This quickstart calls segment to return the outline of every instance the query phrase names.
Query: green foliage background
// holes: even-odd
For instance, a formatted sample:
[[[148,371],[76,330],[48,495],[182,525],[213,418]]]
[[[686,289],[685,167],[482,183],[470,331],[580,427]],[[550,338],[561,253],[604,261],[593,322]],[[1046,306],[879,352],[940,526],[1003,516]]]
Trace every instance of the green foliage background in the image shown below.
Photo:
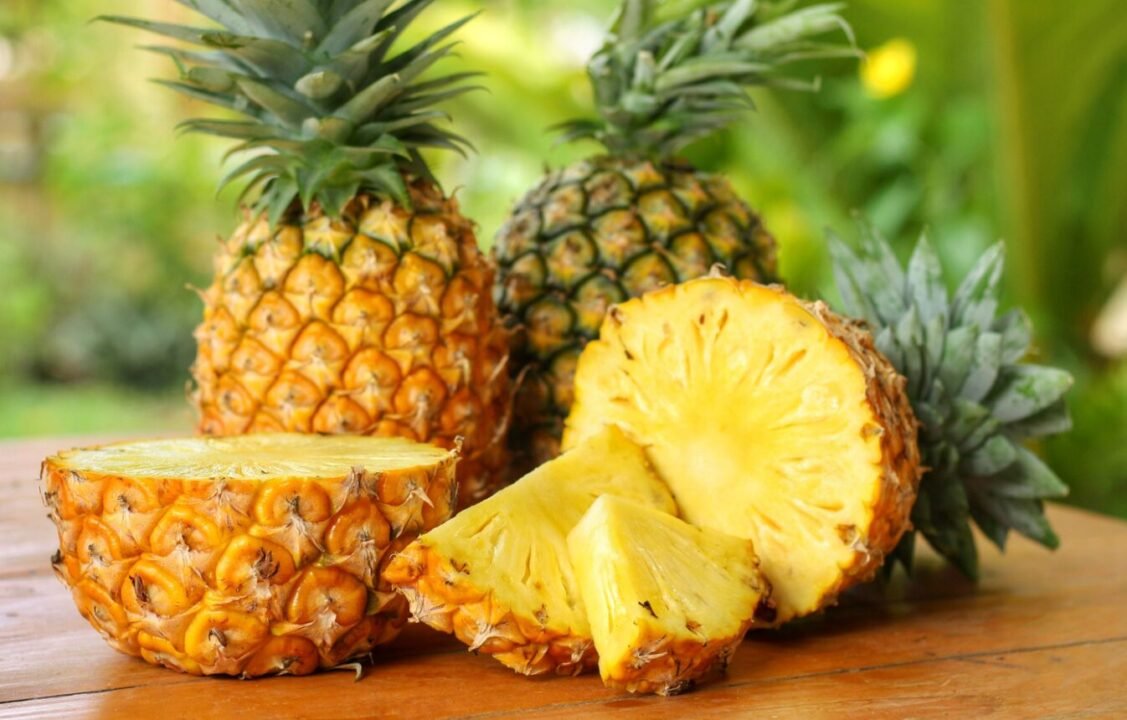
[[[864,94],[854,62],[819,64],[824,90],[816,95],[755,94],[760,111],[738,127],[687,152],[699,166],[728,173],[780,239],[783,274],[796,292],[833,298],[823,231],[827,225],[849,232],[851,209],[867,214],[905,250],[923,228],[930,232],[953,281],[996,238],[1008,239],[1008,297],[1029,309],[1037,325],[1040,360],[1064,365],[1076,374],[1074,432],[1047,442],[1042,450],[1073,488],[1072,502],[1127,517],[1127,359],[1099,357],[1088,340],[1091,323],[1127,270],[1127,16],[1117,0],[853,0],[846,11],[863,49],[902,36],[918,49],[918,74],[907,92],[881,101]],[[173,72],[164,60],[132,49],[144,39],[121,28],[87,23],[101,13],[188,18],[175,3],[134,0],[5,0],[0,7],[0,437],[40,434],[125,433],[190,427],[191,418],[182,397],[200,305],[187,285],[208,283],[213,242],[237,223],[232,193],[214,197],[223,147],[219,142],[174,135],[173,125],[197,108],[145,80]],[[557,146],[546,127],[584,112],[589,101],[581,61],[594,47],[615,0],[450,0],[436,4],[432,25],[482,7],[487,11],[464,32],[461,64],[488,72],[489,94],[474,94],[451,108],[462,130],[479,148],[477,156],[438,158],[438,174],[477,221],[486,246],[513,202],[537,180],[545,165],[557,166],[595,150],[590,146]]]

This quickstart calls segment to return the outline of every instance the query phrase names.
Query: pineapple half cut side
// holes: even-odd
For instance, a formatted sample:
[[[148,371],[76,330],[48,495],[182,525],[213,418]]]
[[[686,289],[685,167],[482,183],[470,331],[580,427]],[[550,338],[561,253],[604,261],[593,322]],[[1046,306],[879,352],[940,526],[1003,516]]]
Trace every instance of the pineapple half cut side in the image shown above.
[[[577,367],[575,405],[566,425],[564,446],[573,447],[608,424],[618,426],[643,447],[661,478],[670,486],[685,521],[752,540],[773,590],[779,623],[820,610],[851,585],[871,578],[907,528],[920,474],[915,420],[904,391],[904,380],[875,348],[871,336],[857,324],[833,314],[821,303],[808,304],[778,288],[722,277],[708,277],[659,290],[611,309],[598,340],[587,347]]]
[[[407,620],[407,605],[379,576],[390,552],[450,517],[456,496],[455,469],[459,452],[396,438],[267,434],[262,435],[144,441],[60,452],[43,463],[40,489],[58,530],[60,547],[52,561],[57,574],[71,590],[78,609],[113,648],[186,673],[239,675],[304,674],[339,664],[393,638]]]
[[[413,619],[454,635],[474,652],[486,653],[521,674],[575,674],[595,668],[596,657],[579,587],[568,556],[567,536],[598,496],[608,493],[628,498],[673,515],[677,510],[669,491],[653,473],[641,449],[613,427],[600,430],[567,453],[542,466],[501,492],[459,513],[455,518],[421,537],[391,560],[385,575],[408,598]]]
[[[751,541],[697,527],[655,509],[609,495],[598,498],[568,537],[569,552],[589,619],[604,684],[636,693],[676,694],[691,688],[698,679],[714,671],[723,672],[746,632],[756,619],[773,620],[769,586],[760,573]]]

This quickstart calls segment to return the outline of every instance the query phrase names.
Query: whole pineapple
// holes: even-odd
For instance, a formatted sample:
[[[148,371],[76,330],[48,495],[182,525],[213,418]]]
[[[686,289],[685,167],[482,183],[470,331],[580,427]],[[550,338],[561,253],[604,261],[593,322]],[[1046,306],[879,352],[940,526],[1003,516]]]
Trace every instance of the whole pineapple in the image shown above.
[[[495,296],[510,325],[521,329],[516,338],[512,375],[523,379],[518,390],[512,448],[529,456],[517,459],[523,470],[557,455],[563,422],[572,404],[573,377],[580,351],[596,336],[608,307],[660,286],[704,275],[718,262],[739,278],[770,282],[776,278],[775,241],[756,214],[736,194],[727,179],[699,171],[674,157],[682,147],[731,123],[752,105],[743,87],[751,85],[797,86],[802,84],[776,74],[780,67],[800,58],[841,55],[852,50],[812,44],[807,38],[837,28],[849,29],[830,4],[793,11],[750,1],[693,3],[691,12],[650,0],[625,0],[607,42],[587,66],[600,118],[562,124],[565,139],[593,139],[603,144],[608,153],[550,174],[520,202],[498,234],[494,251],[499,269]]]
[[[1060,543],[1044,515],[1043,500],[1066,496],[1068,488],[1027,446],[1028,441],[1070,429],[1065,396],[1072,383],[1071,375],[1060,369],[1026,362],[1032,338],[1031,322],[1019,307],[999,315],[999,286],[1003,268],[1002,244],[990,248],[960,283],[953,297],[948,296],[939,260],[926,238],[921,239],[904,269],[888,244],[874,229],[862,223],[860,247],[855,251],[835,237],[831,244],[836,279],[847,313],[869,324],[877,347],[908,380],[907,393],[920,424],[919,444],[925,470],[911,515],[914,530],[904,535],[893,556],[910,568],[916,532],[968,577],[977,577],[978,562],[971,521],[1001,549],[1011,529],[1052,549]]]
[[[467,72],[434,77],[426,71],[452,52],[445,40],[470,18],[460,20],[401,50],[399,37],[433,1],[296,0],[284,4],[268,1],[181,0],[223,28],[205,29],[119,17],[105,18],[201,46],[200,51],[161,46],[150,49],[170,55],[181,70],[180,79],[162,83],[185,94],[238,112],[241,120],[193,119],[182,124],[187,130],[240,140],[235,150],[255,153],[224,181],[250,176],[248,191],[262,189],[245,214],[245,221],[215,255],[215,281],[203,292],[204,320],[197,330],[198,354],[192,369],[200,432],[217,435],[269,431],[400,435],[450,448],[463,437],[465,458],[458,470],[462,505],[484,497],[495,488],[506,460],[502,441],[510,398],[507,370],[508,340],[491,300],[492,269],[477,247],[473,226],[439,188],[419,153],[426,148],[460,149],[466,141],[435,123],[444,116],[434,105],[469,90]]]

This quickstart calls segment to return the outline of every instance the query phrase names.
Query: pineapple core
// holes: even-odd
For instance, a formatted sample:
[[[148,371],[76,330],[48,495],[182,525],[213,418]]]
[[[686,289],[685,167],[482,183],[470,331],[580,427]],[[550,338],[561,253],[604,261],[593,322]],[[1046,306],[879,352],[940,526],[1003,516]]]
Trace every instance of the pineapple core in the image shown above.
[[[567,550],[566,537],[597,497],[606,493],[620,495],[671,514],[677,509],[667,488],[654,476],[641,449],[615,428],[607,428],[490,498],[458,514],[454,519],[417,539],[390,563],[384,575],[409,599],[414,619],[455,635],[473,651],[489,654],[524,675],[551,672],[570,674],[594,668],[595,659],[588,622]]]
[[[751,541],[694,526],[655,509],[612,496],[600,497],[568,536],[568,547],[599,659],[599,669],[605,684],[632,692],[678,693],[689,688],[697,679],[715,668],[722,671],[759,611],[769,616],[768,585],[759,572]]]
[[[705,278],[660,290],[615,307],[603,324],[600,339],[588,345],[577,366],[575,406],[567,422],[563,446],[570,448],[609,423],[620,427],[644,448],[656,471],[671,488],[684,520],[753,541],[773,590],[779,622],[820,609],[851,583],[869,578],[903,533],[918,479],[915,421],[903,392],[903,380],[875,350],[868,334],[819,305],[806,304],[780,289],[726,278]]]

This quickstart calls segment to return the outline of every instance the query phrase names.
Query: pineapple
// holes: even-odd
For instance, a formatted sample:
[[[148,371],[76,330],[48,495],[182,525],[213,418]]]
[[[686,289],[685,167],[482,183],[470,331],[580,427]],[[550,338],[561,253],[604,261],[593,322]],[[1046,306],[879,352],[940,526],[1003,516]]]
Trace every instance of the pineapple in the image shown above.
[[[250,176],[247,191],[259,190],[240,227],[217,249],[213,282],[201,294],[205,307],[197,332],[198,354],[192,369],[200,432],[213,435],[283,431],[401,436],[450,448],[463,437],[465,458],[459,469],[461,503],[475,502],[497,488],[506,459],[503,440],[511,398],[507,368],[509,340],[492,301],[493,270],[477,246],[473,226],[437,185],[419,153],[429,147],[460,149],[465,140],[438,125],[435,104],[469,90],[466,72],[434,77],[424,73],[452,51],[447,39],[467,17],[396,53],[400,36],[433,0],[294,2],[195,0],[185,3],[223,27],[203,29],[120,17],[104,18],[201,46],[201,51],[162,46],[148,48],[174,58],[182,76],[163,85],[243,115],[239,120],[193,119],[183,123],[185,129],[239,140],[236,150],[254,150],[254,156],[228,174],[227,180]]]
[[[997,316],[1004,253],[1000,244],[988,250],[949,298],[937,256],[925,237],[920,240],[905,270],[885,240],[862,223],[862,244],[856,252],[836,238],[831,244],[837,281],[847,312],[866,321],[874,333],[877,347],[908,380],[907,394],[921,423],[919,443],[926,470],[911,517],[915,529],[944,557],[970,578],[977,577],[977,554],[970,521],[1001,549],[1011,529],[1053,549],[1060,543],[1043,513],[1043,500],[1066,496],[1069,488],[1024,444],[1030,440],[1067,430],[1071,425],[1064,399],[1073,379],[1061,369],[1023,362],[1029,352],[1032,334],[1029,319],[1019,308]],[[910,569],[916,532],[906,533],[894,556]]]
[[[569,452],[419,538],[390,561],[384,576],[408,598],[413,619],[454,635],[473,651],[489,654],[517,672],[528,675],[547,673],[576,674],[595,667],[596,657],[579,587],[568,557],[567,535],[599,495],[609,493],[639,501],[669,514],[677,511],[667,488],[654,476],[641,450],[614,427],[594,434]]]
[[[852,49],[813,44],[809,38],[836,28],[849,29],[831,4],[790,11],[768,2],[695,2],[686,14],[685,3],[660,5],[656,0],[625,0],[610,37],[587,66],[600,119],[564,123],[565,138],[598,140],[608,153],[551,173],[521,200],[496,237],[494,251],[498,266],[495,296],[510,325],[518,329],[510,371],[519,383],[511,443],[518,468],[526,469],[557,455],[564,420],[572,404],[575,366],[585,344],[595,338],[608,307],[660,286],[706,275],[717,262],[738,277],[766,282],[777,279],[775,242],[758,215],[739,198],[726,178],[700,171],[675,156],[689,142],[715,133],[751,106],[743,85],[802,86],[778,71],[793,60],[854,53]]]
[[[40,481],[43,497],[58,531],[60,547],[53,559],[54,570],[72,592],[79,611],[114,649],[187,673],[239,675],[304,674],[338,665],[392,639],[406,622],[407,605],[379,576],[392,551],[451,516],[456,493],[454,475],[458,452],[397,438],[273,434],[144,441],[60,452],[44,462]]]
[[[655,692],[666,696],[688,690],[698,678],[716,670],[722,671],[756,618],[773,619],[768,585],[758,571],[758,562],[750,541],[693,526],[661,511],[609,495],[598,498],[568,537],[568,549],[588,616],[604,684],[632,692]]]
[[[905,393],[905,381],[874,347],[870,335],[856,324],[832,313],[821,303],[807,304],[779,288],[731,278],[709,277],[658,290],[612,308],[597,339],[586,347],[577,368],[575,402],[562,440],[566,450],[613,424],[642,446],[659,476],[670,486],[683,518],[694,525],[752,540],[773,593],[778,623],[812,613],[832,602],[847,587],[871,578],[906,530],[920,474],[915,419]]]

